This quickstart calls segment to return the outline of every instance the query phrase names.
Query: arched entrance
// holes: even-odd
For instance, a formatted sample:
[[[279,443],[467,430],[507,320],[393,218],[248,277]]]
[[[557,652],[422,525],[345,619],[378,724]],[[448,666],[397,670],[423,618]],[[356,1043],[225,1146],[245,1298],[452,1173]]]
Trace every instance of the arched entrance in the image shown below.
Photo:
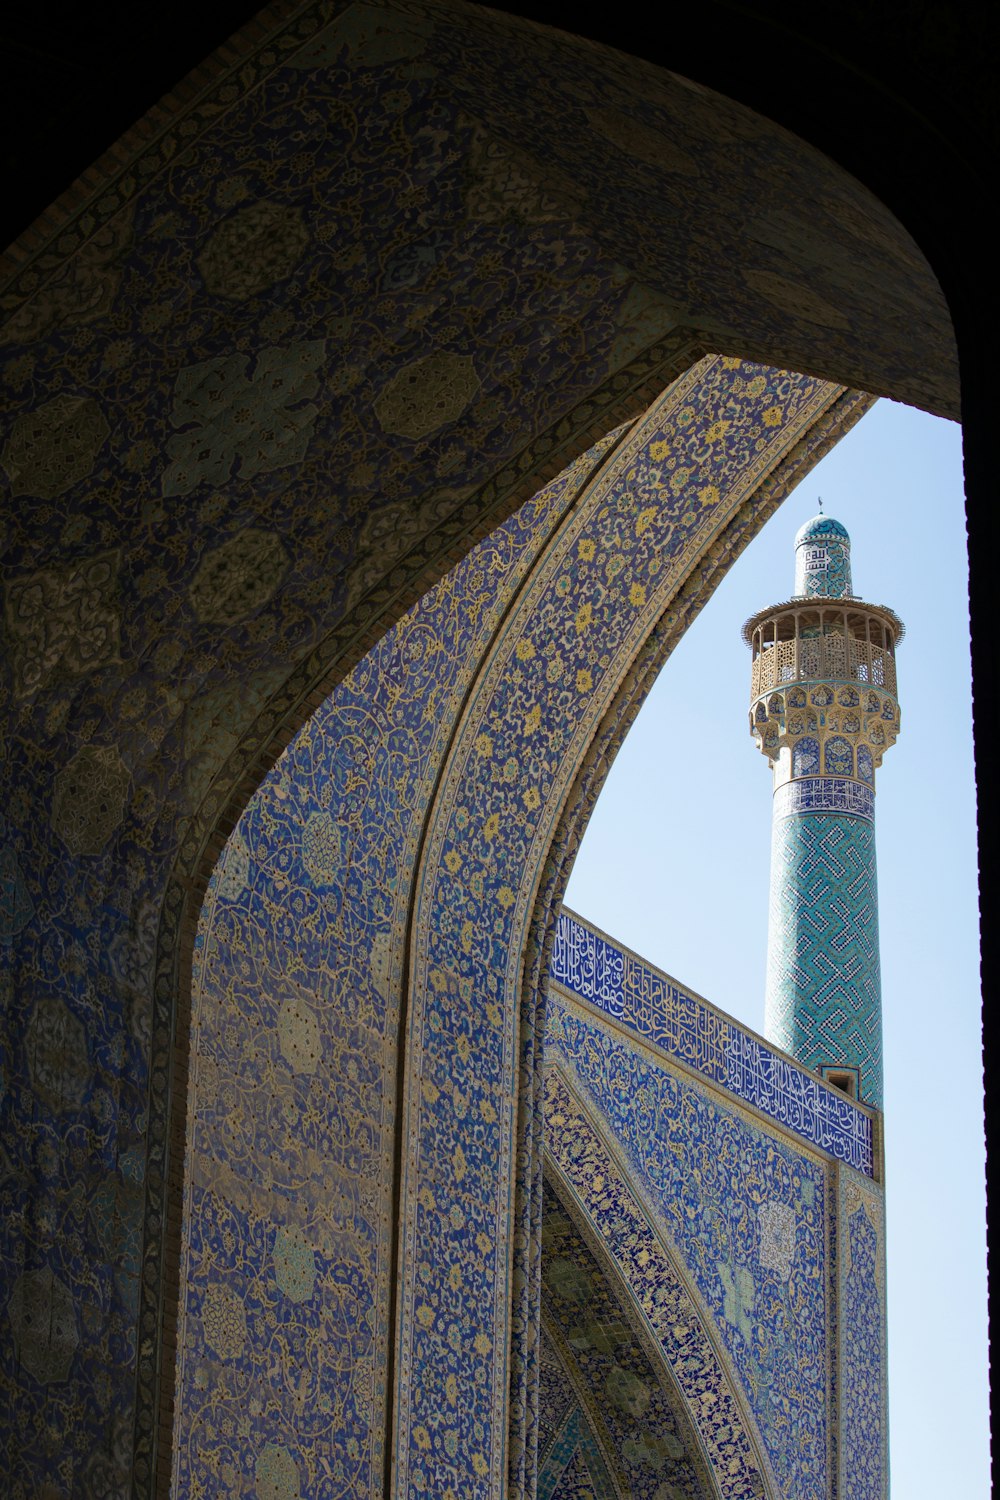
[[[58,1483],[153,1484],[159,1382],[176,1290],[162,1281],[171,1180],[178,1191],[185,1069],[175,1050],[203,886],[235,819],[290,736],[425,586],[592,440],[642,409],[684,364],[692,340],[951,409],[950,346],[938,289],[904,234],[856,182],[758,117],[613,55],[492,14],[356,6],[334,22],[304,6],[245,35],[215,70],[108,162],[98,191],[73,198],[13,256],[2,349],[12,400],[0,455],[14,505],[4,597],[12,708],[5,792],[3,941],[10,946],[7,1210],[21,1229],[5,1267],[12,1282],[72,1311],[58,1360],[22,1330],[7,1348],[24,1486],[52,1467],[50,1411],[58,1414]],[[516,116],[497,94],[499,75],[527,80]],[[675,331],[695,311],[697,336]]]

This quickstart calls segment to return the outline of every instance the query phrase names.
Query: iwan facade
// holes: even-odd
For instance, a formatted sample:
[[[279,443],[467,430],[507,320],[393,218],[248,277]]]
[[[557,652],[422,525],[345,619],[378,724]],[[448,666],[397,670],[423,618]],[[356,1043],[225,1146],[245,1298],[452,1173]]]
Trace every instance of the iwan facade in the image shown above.
[[[795,597],[750,619],[743,634],[752,648],[751,731],[773,767],[774,803],[765,1041],[567,911],[560,919],[550,976],[547,1057],[538,1500],[580,1500],[585,1495],[674,1500],[762,1496],[880,1500],[888,1494],[884,1211],[880,1114],[882,1079],[877,902],[873,817],[874,770],[899,729],[894,650],[903,628],[891,610],[864,604],[851,593],[849,538],[840,523],[820,514],[797,534]]]

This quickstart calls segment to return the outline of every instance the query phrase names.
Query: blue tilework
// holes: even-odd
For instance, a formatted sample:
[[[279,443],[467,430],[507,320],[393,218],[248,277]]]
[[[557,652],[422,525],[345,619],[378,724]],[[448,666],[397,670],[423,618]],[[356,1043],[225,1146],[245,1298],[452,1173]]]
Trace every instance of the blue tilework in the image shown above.
[[[712,1080],[727,1085],[737,1096],[831,1155],[871,1177],[874,1171],[871,1118],[840,1092],[832,1088],[679,985],[599,934],[565,910],[559,915],[550,968],[550,980],[586,1000],[639,1035]]]
[[[408,1090],[400,1210],[397,1476],[403,1489],[448,1484],[459,1493],[504,1486],[511,1373],[497,1352],[531,1338],[527,1299],[476,1295],[468,1278],[424,1289],[419,1267],[449,1265],[463,1243],[487,1244],[477,1285],[504,1287],[530,1226],[519,1221],[512,1245],[510,1223],[517,1108],[534,1094],[540,994],[523,984],[523,965],[541,871],[588,748],[647,640],[657,631],[660,652],[678,623],[678,590],[702,587],[728,555],[726,539],[747,498],[772,481],[781,455],[801,454],[797,439],[814,430],[833,393],[820,384],[713,357],[675,382],[622,440],[562,528],[509,613],[470,695],[423,838],[412,921],[408,1040],[419,1075]],[[482,1390],[483,1439],[461,1441],[455,1461],[443,1449],[448,1374],[456,1365],[453,1340],[459,1341],[470,1387]],[[692,577],[687,561],[695,534],[703,538],[705,570]]]
[[[612,1261],[595,1248],[578,1223],[579,1209],[568,1192],[561,1197],[552,1182],[546,1179],[543,1196],[542,1327],[549,1358],[562,1364],[564,1385],[577,1392],[585,1421],[592,1429],[596,1446],[602,1442],[616,1470],[619,1489],[635,1500],[658,1500],[663,1483],[671,1484],[675,1500],[707,1500],[713,1488],[695,1430],[672,1371],[657,1355]],[[540,1462],[539,1495],[546,1466]],[[551,1433],[559,1421],[545,1423]],[[540,1447],[540,1460],[549,1453]]]
[[[618,1491],[611,1478],[599,1447],[580,1408],[576,1407],[567,1416],[555,1443],[539,1467],[537,1500],[617,1500]]]
[[[697,1079],[672,1071],[627,1037],[611,1032],[599,1017],[582,1017],[567,1007],[555,1007],[548,1051],[552,1062],[546,1097],[546,1150],[567,1175],[613,1256],[624,1262],[633,1292],[642,1305],[648,1275],[660,1286],[678,1277],[647,1255],[647,1272],[632,1263],[638,1224],[622,1210],[610,1150],[594,1141],[613,1142],[632,1192],[651,1208],[658,1237],[709,1311],[734,1379],[753,1418],[781,1496],[823,1495],[829,1482],[831,1332],[831,1285],[826,1252],[829,1206],[828,1166],[725,1104]],[[675,1350],[667,1355],[683,1390],[686,1375],[683,1358]]]
[[[850,537],[844,526],[833,518],[820,514],[802,526],[795,537],[795,580],[794,593],[796,597],[838,597],[852,594]]]
[[[876,859],[872,790],[857,782],[819,778],[779,789],[775,796],[772,835],[765,1030],[769,1039],[811,1069],[837,1064],[861,1068],[861,1099],[880,1108],[882,1100],[881,1004]],[[861,812],[811,810],[835,802],[857,804]]]
[[[874,820],[874,793],[872,789],[855,781],[830,777],[807,777],[782,784],[775,792],[772,807],[772,817],[779,818],[802,812],[815,812],[848,813],[853,817],[864,818],[870,821]]]
[[[887,1395],[884,1245],[883,1241],[884,1205],[867,1187],[847,1181],[841,1185],[838,1233],[842,1262],[840,1280],[840,1319],[839,1398],[841,1409],[841,1458],[842,1492],[853,1500],[883,1500],[888,1491],[888,1408]]]
[[[190,1097],[174,1481],[178,1493],[224,1488],[231,1474],[250,1473],[268,1445],[284,1446],[301,1475],[316,1473],[312,1495],[360,1498],[381,1493],[385,1413],[393,1142],[400,942],[406,926],[408,854],[434,781],[428,771],[455,723],[463,678],[499,621],[505,591],[534,555],[574,495],[580,478],[612,441],[608,436],[477,547],[387,633],[302,729],[248,804],[226,846],[203,909],[195,953],[192,1078]],[[463,1239],[454,1247],[472,1287],[475,1251]],[[473,1378],[454,1351],[454,1378],[465,1388]]]

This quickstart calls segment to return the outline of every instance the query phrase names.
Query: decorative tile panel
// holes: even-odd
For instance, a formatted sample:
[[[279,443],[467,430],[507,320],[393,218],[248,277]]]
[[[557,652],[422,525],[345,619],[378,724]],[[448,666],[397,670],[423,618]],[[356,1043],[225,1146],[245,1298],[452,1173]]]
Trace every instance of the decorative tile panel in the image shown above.
[[[518,1195],[519,1171],[531,1171],[527,1142],[518,1143],[519,1104],[533,1099],[541,994],[523,987],[523,969],[538,881],[586,751],[653,630],[665,655],[682,590],[709,586],[746,501],[782,484],[782,463],[808,462],[811,441],[836,392],[805,377],[776,375],[748,362],[712,357],[676,381],[625,436],[591,480],[511,607],[469,696],[438,788],[422,846],[412,921],[408,1037],[419,1072],[408,1079],[402,1163],[395,1473],[402,1488],[499,1495],[504,1488],[511,1373],[501,1352],[530,1337],[518,1252],[531,1238],[530,1218],[511,1217],[515,1204],[530,1214],[531,1194]],[[450,1265],[458,1253],[458,1238],[484,1247],[472,1276],[424,1290],[419,1267]],[[475,1407],[479,1429],[447,1406],[448,1374],[484,1394]],[[459,1439],[454,1459],[447,1444],[457,1420]]]
[[[662,342],[688,313],[796,369],[877,370],[868,385],[939,405],[950,401],[951,325],[932,276],[892,217],[830,162],[735,103],[693,91],[668,73],[499,12],[401,0],[397,6],[300,4],[264,16],[135,130],[8,260],[0,335],[0,452],[8,486],[2,522],[10,652],[0,665],[6,704],[0,861],[6,1176],[0,1184],[5,1279],[46,1271],[70,1292],[81,1331],[66,1380],[38,1390],[0,1338],[0,1381],[17,1442],[11,1494],[153,1492],[159,1423],[176,1223],[167,1208],[179,1106],[172,1095],[177,1006],[185,1007],[191,896],[247,788],[312,703],[431,579],[603,430],[636,413],[676,375],[683,340]],[[741,391],[704,466],[731,486],[733,452],[764,454],[744,493],[807,440],[799,397],[816,383],[732,368]],[[39,1109],[24,1054],[30,1018],[42,998],[56,1000],[85,1028],[93,1074],[70,1124]],[[874,361],[867,304],[899,255],[915,300]],[[683,502],[670,546],[678,569],[720,577],[732,553],[713,553]],[[292,1487],[292,1443],[278,1441],[255,1469],[260,1485]],[[284,1058],[309,1056],[308,1023],[283,1009]],[[314,869],[331,868],[339,838],[324,828],[308,842]],[[817,227],[833,257],[822,273],[804,245]],[[91,580],[88,564],[121,547],[113,578]],[[768,229],[791,213],[796,224],[777,247]],[[240,884],[241,858],[226,865],[227,892]],[[474,930],[490,929],[493,909],[476,908]],[[726,250],[738,232],[757,259]],[[762,420],[742,429],[744,396]],[[100,588],[76,593],[78,569]]]
[[[810,1068],[841,1065],[860,1069],[861,1097],[867,1104],[882,1107],[881,997],[875,831],[872,816],[873,793],[870,788],[849,780],[835,792],[815,791],[807,782],[806,801],[851,800],[861,812],[791,811],[786,801],[776,802],[772,830],[765,1029],[769,1039]]]
[[[623,1162],[620,1153],[625,1141],[602,1107],[604,1095],[591,1093],[570,1056],[578,1039],[571,1030],[555,1044],[565,1061],[548,1069],[545,1082],[546,1159],[557,1175],[561,1196],[569,1191],[578,1210],[624,1279],[633,1302],[674,1377],[711,1472],[730,1500],[760,1500],[774,1484],[757,1425],[749,1414],[748,1379],[733,1369],[731,1339],[738,1338],[749,1355],[750,1344],[742,1332],[720,1326],[726,1306],[737,1319],[725,1278],[732,1278],[725,1212],[686,1225],[688,1205],[680,1200],[670,1203],[661,1193],[672,1173],[661,1171],[655,1188],[631,1156]],[[677,1237],[686,1234],[690,1243],[700,1243],[711,1297],[706,1314],[703,1291]],[[783,1318],[787,1295],[777,1292],[776,1277],[765,1272],[767,1292],[760,1302],[771,1317]],[[825,1402],[818,1411],[808,1413],[798,1432],[800,1452],[825,1419]],[[795,1478],[817,1473],[813,1451],[794,1463]],[[796,1378],[798,1397],[789,1415],[799,1426],[802,1385]],[[754,1373],[767,1402],[771,1383],[759,1368]],[[700,1188],[689,1182],[687,1200],[696,1201]],[[725,1355],[720,1353],[719,1333],[730,1342]],[[664,1139],[663,1156],[671,1150]]]
[[[885,1282],[884,1204],[883,1196],[862,1180],[844,1172],[840,1183],[838,1222],[840,1330],[839,1373],[841,1494],[855,1500],[883,1500],[888,1493],[889,1454]]]
[[[807,777],[783,783],[774,791],[773,818],[792,816],[800,812],[841,812],[874,821],[874,792],[871,787],[852,780],[830,777]]]
[[[563,911],[559,915],[550,969],[550,980],[588,1002],[681,1062],[732,1090],[735,1095],[839,1160],[872,1177],[875,1171],[871,1116],[844,1095],[666,976],[602,936],[573,914]]]
[[[504,593],[527,567],[613,436],[607,437],[480,544],[386,634],[302,729],[251,800],[226,844],[204,906],[195,955],[192,1051],[174,1462],[176,1492],[228,1493],[237,1474],[286,1474],[317,1500],[362,1500],[382,1493],[388,1327],[394,1221],[391,1206],[400,973],[407,920],[411,852],[434,782],[435,761],[454,726],[464,685],[502,615]],[[464,1235],[457,1240],[453,1273],[474,1280]]]

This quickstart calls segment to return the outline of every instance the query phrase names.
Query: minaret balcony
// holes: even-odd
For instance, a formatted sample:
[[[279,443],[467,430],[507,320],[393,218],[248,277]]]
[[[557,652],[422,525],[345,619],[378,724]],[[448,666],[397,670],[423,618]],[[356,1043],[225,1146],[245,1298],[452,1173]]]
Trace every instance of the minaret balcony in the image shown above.
[[[748,620],[742,632],[752,651],[751,699],[755,702],[776,689],[822,681],[862,683],[896,696],[895,646],[903,635],[903,624],[890,609],[837,598],[820,607],[804,607],[806,601],[793,601],[764,611]]]

